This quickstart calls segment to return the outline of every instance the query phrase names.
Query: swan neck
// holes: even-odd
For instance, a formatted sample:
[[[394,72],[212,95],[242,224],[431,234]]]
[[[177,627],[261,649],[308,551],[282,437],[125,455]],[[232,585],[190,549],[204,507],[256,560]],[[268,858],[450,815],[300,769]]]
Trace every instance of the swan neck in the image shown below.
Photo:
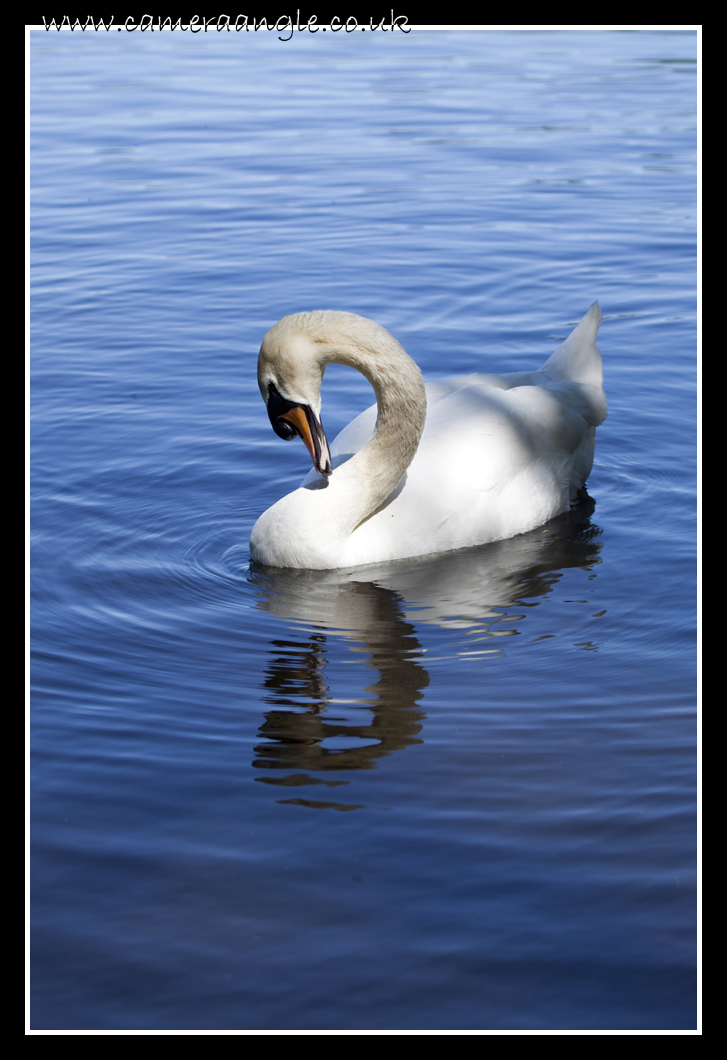
[[[377,403],[377,420],[372,436],[357,454],[334,472],[333,478],[338,477],[341,485],[350,484],[355,491],[351,506],[352,530],[376,511],[400,482],[416,453],[424,428],[426,416],[426,393],[421,373],[416,364],[393,337],[385,333],[388,341],[375,347],[344,347],[332,352],[327,362],[345,365],[360,371],[373,386]]]

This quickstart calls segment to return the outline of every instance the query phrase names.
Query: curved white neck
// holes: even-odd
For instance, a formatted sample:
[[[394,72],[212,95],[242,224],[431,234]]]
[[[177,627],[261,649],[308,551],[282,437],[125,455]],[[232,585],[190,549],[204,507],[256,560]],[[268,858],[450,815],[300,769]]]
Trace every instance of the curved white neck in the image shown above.
[[[333,473],[328,485],[336,495],[345,490],[348,529],[349,533],[374,513],[396,487],[412,461],[423,433],[426,416],[426,392],[420,369],[395,339],[382,327],[367,321],[369,334],[352,336],[339,336],[322,344],[318,356],[322,374],[327,364],[339,364],[355,368],[368,379],[374,390],[377,402],[377,420],[372,436],[363,448]]]
[[[416,364],[387,330],[369,319],[347,312],[327,310],[317,310],[284,317],[265,335],[258,360],[258,381],[264,399],[271,382],[287,400],[312,408],[317,416],[320,411],[320,386],[326,366],[333,363],[348,366],[360,371],[372,384],[377,400],[378,414],[374,432],[364,447],[349,460],[336,469],[321,489],[317,506],[326,508],[332,531],[344,538],[375,512],[397,486],[416,453],[424,427],[426,415],[426,392],[421,374]]]

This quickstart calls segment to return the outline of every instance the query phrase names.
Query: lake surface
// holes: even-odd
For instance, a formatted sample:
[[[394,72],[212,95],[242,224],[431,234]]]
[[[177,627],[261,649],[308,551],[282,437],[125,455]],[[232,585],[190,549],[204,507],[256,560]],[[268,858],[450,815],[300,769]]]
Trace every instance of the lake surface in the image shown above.
[[[686,1030],[696,1028],[696,33],[686,32],[415,32],[408,35],[136,34],[31,33],[31,1028],[91,1030]],[[341,308],[375,318],[397,337],[429,377],[538,368],[596,298],[610,416],[599,430],[588,500],[546,527],[496,545],[372,568],[320,573],[251,568],[247,541],[256,516],[302,480],[311,463],[301,443],[286,445],[271,431],[254,372],[261,337],[284,314],[312,308]],[[364,378],[334,367],[323,382],[323,417],[330,438],[374,398]]]

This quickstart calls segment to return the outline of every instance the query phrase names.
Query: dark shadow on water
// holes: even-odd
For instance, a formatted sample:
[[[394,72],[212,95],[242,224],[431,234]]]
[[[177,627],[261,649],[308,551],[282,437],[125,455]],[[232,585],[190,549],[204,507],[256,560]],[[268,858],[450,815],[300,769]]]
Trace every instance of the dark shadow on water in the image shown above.
[[[526,609],[540,605],[567,568],[589,569],[600,562],[599,530],[590,519],[596,505],[586,493],[576,507],[544,526],[519,537],[472,549],[385,564],[332,571],[283,570],[251,565],[249,580],[257,590],[258,607],[286,621],[287,633],[269,643],[271,658],[261,685],[270,708],[258,733],[263,741],[255,749],[254,768],[272,772],[256,780],[287,789],[321,785],[332,788],[348,783],[311,774],[374,768],[378,759],[422,742],[420,735],[426,715],[417,707],[429,680],[420,639],[431,624],[460,635],[466,650],[476,632],[478,647],[490,636],[493,653],[503,650],[502,636],[514,636],[528,615],[518,615],[515,623],[501,626],[509,608]],[[350,724],[351,710],[337,711],[338,700],[325,679],[331,644],[349,640],[351,651],[368,654],[367,666],[379,679],[356,690],[352,705],[360,724]],[[292,797],[283,801],[317,808],[352,809],[357,807],[333,801]],[[278,771],[296,770],[282,777]]]

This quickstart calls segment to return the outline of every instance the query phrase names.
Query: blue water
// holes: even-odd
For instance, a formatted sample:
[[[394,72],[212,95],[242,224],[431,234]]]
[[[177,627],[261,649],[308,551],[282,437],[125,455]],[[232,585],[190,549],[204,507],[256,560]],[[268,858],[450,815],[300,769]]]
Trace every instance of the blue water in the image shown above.
[[[696,1026],[695,838],[696,34],[687,32],[461,32],[334,36],[31,33],[31,1028],[40,1029],[690,1030]],[[499,545],[339,574],[250,569],[247,541],[256,516],[304,478],[310,463],[302,444],[283,445],[270,428],[254,377],[261,337],[284,314],[311,308],[341,308],[375,318],[396,336],[427,376],[537,368],[597,297],[604,313],[600,334],[610,415],[599,431],[588,501],[546,527]],[[373,399],[367,381],[340,367],[325,378],[322,413],[330,437]]]

